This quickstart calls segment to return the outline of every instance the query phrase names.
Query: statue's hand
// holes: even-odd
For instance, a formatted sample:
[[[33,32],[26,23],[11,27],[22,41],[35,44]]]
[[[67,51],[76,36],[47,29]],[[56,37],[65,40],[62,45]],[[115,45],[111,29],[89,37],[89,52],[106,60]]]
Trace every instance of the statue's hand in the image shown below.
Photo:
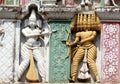
[[[71,44],[67,41],[66,40],[66,45],[70,46],[68,45]]]
[[[72,42],[71,42],[67,40],[66,41],[66,45],[68,46],[72,46]]]
[[[4,29],[2,29],[1,28],[0,33],[4,33]]]

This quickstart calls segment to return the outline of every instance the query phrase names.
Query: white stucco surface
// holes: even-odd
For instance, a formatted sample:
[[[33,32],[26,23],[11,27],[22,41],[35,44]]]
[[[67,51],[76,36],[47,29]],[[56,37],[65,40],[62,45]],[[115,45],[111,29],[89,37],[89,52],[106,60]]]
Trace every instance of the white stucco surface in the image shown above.
[[[3,39],[3,46],[0,46],[0,81],[4,81],[9,82],[13,80],[13,65],[14,67],[13,63],[14,53],[15,55],[14,50],[14,44],[15,34],[15,30],[14,23],[10,22],[4,22],[4,23],[0,25],[2,29],[3,28],[5,32],[5,35]]]

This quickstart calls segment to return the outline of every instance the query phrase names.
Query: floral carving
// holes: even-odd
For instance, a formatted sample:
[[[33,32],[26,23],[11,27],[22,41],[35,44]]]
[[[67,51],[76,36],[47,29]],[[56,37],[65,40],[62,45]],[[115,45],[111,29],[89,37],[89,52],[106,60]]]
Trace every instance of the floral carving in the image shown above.
[[[65,22],[57,21],[56,22],[52,21],[50,24],[52,30],[56,30],[57,32],[52,34],[51,36],[50,43],[50,67],[49,71],[50,69],[49,74],[50,74],[49,77],[50,75],[49,79],[50,77],[49,81],[52,82],[69,82],[68,77],[69,79],[69,74],[70,66],[69,68],[70,63],[69,61],[69,57],[67,57],[67,54],[68,50],[65,43],[62,42],[62,40],[65,40],[67,35],[66,30],[69,30],[70,26],[69,28],[69,22]]]
[[[102,28],[102,50],[101,48],[102,52],[102,57],[103,55],[102,59],[103,57],[102,62],[102,72],[103,70],[102,74],[103,73],[102,77],[104,82],[107,82],[105,81],[110,82],[119,81],[119,64],[118,66],[120,58],[119,57],[119,35],[120,31],[119,29],[120,27],[118,23],[103,23]]]

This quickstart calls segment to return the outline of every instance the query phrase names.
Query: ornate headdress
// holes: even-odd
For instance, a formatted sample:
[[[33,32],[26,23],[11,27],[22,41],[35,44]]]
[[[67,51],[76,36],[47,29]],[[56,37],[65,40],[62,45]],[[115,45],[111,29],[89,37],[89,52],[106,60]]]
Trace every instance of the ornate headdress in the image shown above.
[[[98,16],[97,17],[96,13],[88,14],[90,13],[86,14],[88,13],[79,13],[75,15],[71,23],[71,27],[72,31],[77,31],[84,30],[88,29],[86,30],[91,30],[100,31],[101,29],[99,28],[101,28],[100,24],[100,20]]]
[[[36,24],[37,24],[37,20],[35,10],[32,10],[31,14],[29,18],[29,24],[33,23]]]

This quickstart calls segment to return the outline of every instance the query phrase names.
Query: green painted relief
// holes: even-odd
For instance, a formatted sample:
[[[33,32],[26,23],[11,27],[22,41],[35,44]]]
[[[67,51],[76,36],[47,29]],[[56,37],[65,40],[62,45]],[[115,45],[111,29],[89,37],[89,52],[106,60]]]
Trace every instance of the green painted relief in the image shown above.
[[[70,31],[70,22],[68,21],[51,21],[50,24],[50,26],[52,30],[56,30],[58,32],[56,32],[51,35],[50,44],[50,61],[49,76],[49,81],[51,82],[55,82],[59,83],[61,82],[66,83],[64,82],[69,82],[70,66],[70,60],[68,54],[69,51],[68,46],[66,46],[65,42],[62,42],[62,40],[66,40],[68,38],[68,34],[67,31]]]
[[[101,1],[101,5],[102,7],[106,4],[103,3],[106,1],[102,0]]]
[[[14,4],[13,1],[15,0],[6,0],[6,4],[9,5]]]

